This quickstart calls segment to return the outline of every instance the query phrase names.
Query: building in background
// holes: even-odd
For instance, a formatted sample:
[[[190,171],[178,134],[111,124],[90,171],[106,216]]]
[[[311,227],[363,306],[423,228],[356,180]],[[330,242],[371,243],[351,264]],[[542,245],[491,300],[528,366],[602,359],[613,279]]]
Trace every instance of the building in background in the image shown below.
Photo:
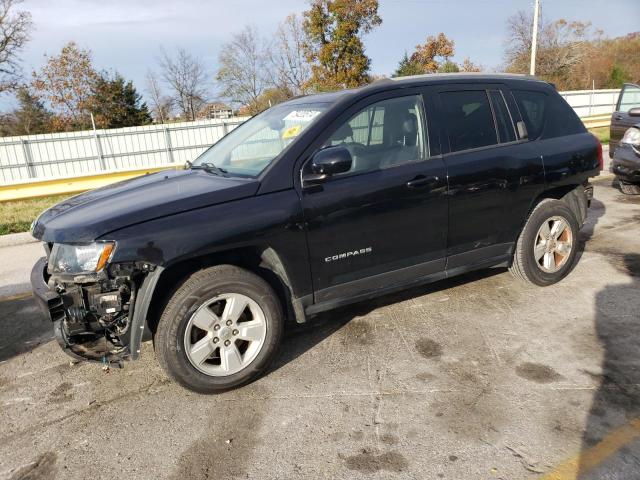
[[[198,119],[228,119],[233,117],[233,110],[228,105],[218,102],[207,104],[202,108],[198,114]]]

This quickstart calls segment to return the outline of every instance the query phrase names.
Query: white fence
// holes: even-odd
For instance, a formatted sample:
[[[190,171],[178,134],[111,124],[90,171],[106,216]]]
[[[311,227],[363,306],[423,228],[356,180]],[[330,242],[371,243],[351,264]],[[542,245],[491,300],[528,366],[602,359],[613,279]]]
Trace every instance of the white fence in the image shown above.
[[[0,185],[6,185],[41,180],[69,178],[103,173],[151,168],[193,160],[208,147],[218,141],[223,135],[243,122],[248,117],[238,117],[227,120],[209,120],[105,130],[87,131],[0,138]]]
[[[0,185],[9,185],[51,179],[62,179],[103,173],[151,168],[193,160],[205,149],[249,117],[239,117],[227,120],[211,120],[116,129],[0,138]],[[580,117],[608,114],[614,111],[618,96],[619,90],[589,90],[560,92]]]
[[[610,114],[615,111],[620,89],[602,89],[600,90],[584,90],[560,92],[560,93],[581,118],[590,116]]]

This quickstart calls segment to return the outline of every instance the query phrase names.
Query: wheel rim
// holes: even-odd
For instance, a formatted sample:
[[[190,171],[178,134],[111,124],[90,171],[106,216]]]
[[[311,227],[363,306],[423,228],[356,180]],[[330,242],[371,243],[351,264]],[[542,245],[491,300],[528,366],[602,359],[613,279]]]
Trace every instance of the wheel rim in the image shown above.
[[[554,273],[558,271],[565,265],[569,258],[573,248],[573,233],[569,223],[565,218],[558,216],[553,216],[545,221],[539,229],[535,240],[533,249],[534,257],[539,268],[546,273]]]
[[[185,330],[184,339],[185,352],[190,363],[198,370],[210,376],[228,376],[243,370],[254,360],[263,347],[267,331],[267,326],[264,312],[256,302],[247,296],[236,293],[228,293],[217,296],[201,305],[190,318]]]

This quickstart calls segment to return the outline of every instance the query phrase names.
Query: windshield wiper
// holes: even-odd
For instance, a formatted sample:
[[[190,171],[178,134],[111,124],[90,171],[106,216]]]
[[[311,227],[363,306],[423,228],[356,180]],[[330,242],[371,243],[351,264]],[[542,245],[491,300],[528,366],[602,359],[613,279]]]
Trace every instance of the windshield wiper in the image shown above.
[[[218,167],[214,164],[209,162],[204,162],[197,165],[192,165],[188,168],[195,169],[201,169],[214,174],[225,177],[228,176],[228,170]]]

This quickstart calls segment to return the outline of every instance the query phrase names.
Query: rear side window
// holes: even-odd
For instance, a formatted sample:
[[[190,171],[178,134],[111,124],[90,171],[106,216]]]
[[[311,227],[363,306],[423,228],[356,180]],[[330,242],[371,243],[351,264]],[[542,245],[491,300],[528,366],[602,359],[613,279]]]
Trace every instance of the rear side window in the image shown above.
[[[551,138],[582,133],[586,131],[581,121],[570,106],[558,95],[548,95],[544,92],[520,90],[514,90],[513,93],[527,128],[529,139],[534,140],[542,135],[546,138]]]
[[[454,152],[493,145],[498,143],[494,120],[486,91],[481,90],[473,91],[457,91],[440,93],[449,140],[450,151]]]
[[[501,91],[489,91],[489,94],[493,108],[496,122],[496,126],[498,130],[499,142],[504,143],[515,141],[516,137],[515,131],[512,119]]]

